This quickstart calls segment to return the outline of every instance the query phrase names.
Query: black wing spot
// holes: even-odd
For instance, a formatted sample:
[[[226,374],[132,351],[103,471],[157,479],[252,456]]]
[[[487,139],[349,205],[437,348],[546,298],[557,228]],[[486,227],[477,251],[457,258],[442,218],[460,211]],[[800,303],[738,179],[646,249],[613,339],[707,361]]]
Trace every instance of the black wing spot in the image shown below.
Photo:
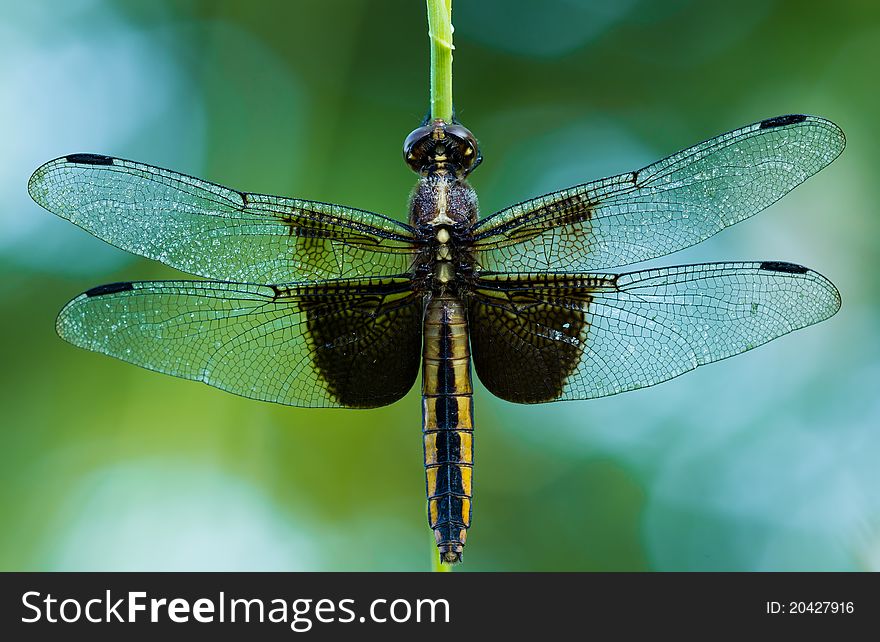
[[[760,129],[770,128],[794,124],[803,122],[807,119],[807,115],[794,114],[792,115],[787,115],[771,118],[761,121],[760,125]]]
[[[114,159],[108,156],[88,153],[80,153],[78,154],[72,154],[65,157],[66,161],[79,164],[100,165],[114,165]]]
[[[787,262],[768,261],[760,263],[760,269],[770,271],[798,274],[803,274],[808,272],[808,268],[800,265]]]
[[[85,296],[92,297],[101,296],[126,291],[133,290],[133,284],[130,282],[116,282],[118,283],[105,284],[91,289],[85,292]]]

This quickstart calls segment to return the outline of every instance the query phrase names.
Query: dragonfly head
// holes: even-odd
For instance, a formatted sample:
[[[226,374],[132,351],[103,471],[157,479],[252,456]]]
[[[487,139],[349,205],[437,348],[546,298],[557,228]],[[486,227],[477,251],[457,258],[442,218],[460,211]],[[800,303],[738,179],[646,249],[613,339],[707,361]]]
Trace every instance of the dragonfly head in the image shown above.
[[[423,176],[438,173],[452,173],[458,177],[463,178],[476,168],[482,160],[478,144],[472,133],[465,127],[457,123],[447,123],[439,118],[409,133],[405,141],[403,149],[404,158],[412,170]]]

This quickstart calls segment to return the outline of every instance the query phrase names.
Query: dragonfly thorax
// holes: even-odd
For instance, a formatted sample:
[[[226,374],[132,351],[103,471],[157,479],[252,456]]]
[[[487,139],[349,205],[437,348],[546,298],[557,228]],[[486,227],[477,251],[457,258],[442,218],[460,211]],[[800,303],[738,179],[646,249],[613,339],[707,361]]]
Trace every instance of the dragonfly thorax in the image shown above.
[[[438,226],[447,226],[457,229],[464,229],[474,224],[478,217],[478,204],[475,190],[464,179],[460,179],[450,174],[434,174],[420,177],[411,195],[409,221],[413,227],[433,236]]]
[[[468,254],[466,250],[468,230],[477,222],[478,210],[476,193],[466,180],[457,178],[447,173],[420,177],[412,194],[410,208],[410,222],[426,242],[425,248],[417,262],[430,277],[434,287],[444,291],[461,269],[466,268]]]

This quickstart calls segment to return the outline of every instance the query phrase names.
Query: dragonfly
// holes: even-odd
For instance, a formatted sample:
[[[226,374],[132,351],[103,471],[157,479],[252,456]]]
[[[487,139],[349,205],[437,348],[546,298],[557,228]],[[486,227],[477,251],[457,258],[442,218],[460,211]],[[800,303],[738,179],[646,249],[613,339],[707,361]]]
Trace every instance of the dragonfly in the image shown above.
[[[383,215],[334,204],[244,192],[157,167],[104,155],[76,153],[45,163],[30,177],[29,193],[39,205],[117,247],[203,278],[199,280],[119,282],[92,288],[68,302],[56,320],[57,333],[72,344],[163,373],[197,381],[249,398],[300,407],[373,408],[397,402],[409,392],[421,371],[423,449],[429,521],[442,563],[460,562],[472,516],[474,448],[473,369],[487,390],[503,400],[522,404],[591,399],[654,385],[709,363],[730,357],[832,316],[841,306],[840,294],[829,280],[807,267],[784,261],[724,262],[609,272],[690,247],[768,207],[835,159],[846,145],[841,128],[821,117],[786,114],[756,122],[688,148],[644,168],[546,194],[482,217],[468,176],[483,160],[477,140],[460,122],[425,119],[405,140],[402,155],[418,176],[405,223]]]

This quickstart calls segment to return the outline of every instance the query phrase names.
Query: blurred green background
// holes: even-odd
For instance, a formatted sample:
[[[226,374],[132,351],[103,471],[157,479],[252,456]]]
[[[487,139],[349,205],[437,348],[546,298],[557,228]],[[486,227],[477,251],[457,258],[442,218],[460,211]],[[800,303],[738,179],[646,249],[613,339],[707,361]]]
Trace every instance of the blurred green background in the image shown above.
[[[37,207],[25,193],[28,176],[41,162],[72,152],[107,153],[164,166],[239,188],[352,205],[404,219],[413,177],[400,158],[401,141],[427,111],[428,55],[423,1],[184,2],[83,0],[19,3],[3,0],[0,21],[0,130],[2,134],[0,237],[3,357],[0,372],[0,568],[7,570],[427,570],[435,551],[426,523],[418,390],[393,406],[375,411],[301,410],[250,401],[73,348],[54,336],[53,319],[66,300],[91,286],[119,280],[177,278],[175,271],[114,249]],[[817,269],[839,285],[844,303],[837,317],[757,350],[656,387],[601,400],[520,407],[477,390],[476,495],[464,570],[880,570],[880,340],[878,336],[878,217],[880,4],[861,2],[630,0],[616,2],[455,0],[455,94],[459,118],[480,137],[485,162],[472,177],[485,214],[534,194],[635,168],[718,133],[767,117],[796,111],[823,115],[842,125],[850,145],[838,161],[763,214],[660,264],[729,259],[788,259]]]

